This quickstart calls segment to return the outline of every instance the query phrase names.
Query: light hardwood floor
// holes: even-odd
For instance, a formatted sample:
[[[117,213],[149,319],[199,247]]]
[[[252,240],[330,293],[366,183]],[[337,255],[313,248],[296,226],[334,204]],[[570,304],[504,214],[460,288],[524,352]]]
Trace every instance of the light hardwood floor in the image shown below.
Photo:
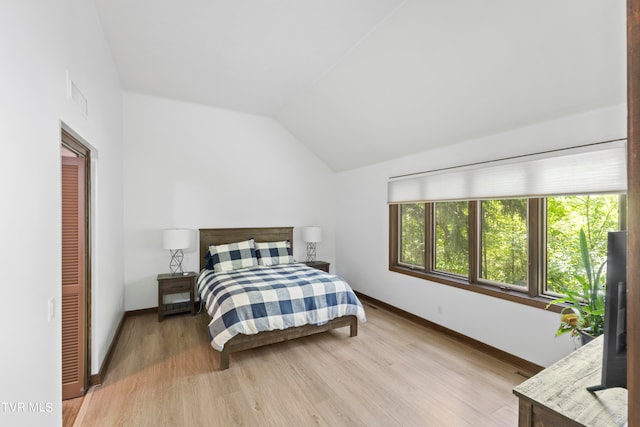
[[[62,423],[63,427],[71,427],[74,423],[77,415],[82,405],[84,397],[80,397],[76,398],[63,400],[62,405],[63,417],[63,421]]]
[[[441,334],[420,326],[387,311],[364,303],[369,322],[360,324],[358,337],[349,338],[347,328],[288,342],[232,354],[230,370],[217,371],[217,354],[209,345],[206,329],[208,315],[170,317],[160,324],[154,314],[127,318],[104,383],[87,394],[75,422],[75,426],[307,426],[517,426],[517,400],[510,390],[525,379],[515,367],[472,349]]]

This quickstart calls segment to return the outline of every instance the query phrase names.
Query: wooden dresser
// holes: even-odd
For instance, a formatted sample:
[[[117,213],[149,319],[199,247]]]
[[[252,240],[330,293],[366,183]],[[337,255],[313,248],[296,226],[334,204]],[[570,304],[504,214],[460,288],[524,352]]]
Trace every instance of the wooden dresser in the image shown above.
[[[593,393],[587,392],[586,387],[601,384],[601,373],[603,338],[599,337],[518,386],[513,391],[519,399],[519,426],[591,426],[596,427],[625,426],[627,422],[627,390],[620,388],[607,389]]]

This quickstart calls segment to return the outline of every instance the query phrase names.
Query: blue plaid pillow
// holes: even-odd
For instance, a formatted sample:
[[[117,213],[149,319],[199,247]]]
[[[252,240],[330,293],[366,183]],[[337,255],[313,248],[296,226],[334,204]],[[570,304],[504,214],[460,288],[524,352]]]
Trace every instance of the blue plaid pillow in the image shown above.
[[[268,266],[293,263],[295,262],[291,254],[290,243],[289,241],[281,241],[277,242],[256,242],[255,245],[259,265]]]
[[[255,248],[254,240],[250,239],[246,241],[228,244],[218,245],[213,245],[209,246],[209,251],[211,255],[211,260],[214,272],[223,272],[235,270],[243,268],[254,267],[258,265]]]

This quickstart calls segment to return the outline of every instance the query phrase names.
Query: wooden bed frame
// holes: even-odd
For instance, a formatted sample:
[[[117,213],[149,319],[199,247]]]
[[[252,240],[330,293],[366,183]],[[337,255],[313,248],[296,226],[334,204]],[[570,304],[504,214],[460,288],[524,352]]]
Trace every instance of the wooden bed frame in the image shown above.
[[[351,315],[337,318],[321,326],[307,325],[280,330],[267,331],[252,335],[239,334],[228,341],[220,353],[219,365],[220,371],[229,368],[229,359],[232,352],[240,351],[280,342],[323,332],[342,327],[349,326],[351,338],[357,336],[358,323],[356,316]],[[293,227],[264,227],[260,228],[239,228],[199,229],[200,255],[200,271],[206,264],[205,256],[210,245],[217,245],[238,242],[252,238],[257,242],[268,242],[289,240],[293,252]]]

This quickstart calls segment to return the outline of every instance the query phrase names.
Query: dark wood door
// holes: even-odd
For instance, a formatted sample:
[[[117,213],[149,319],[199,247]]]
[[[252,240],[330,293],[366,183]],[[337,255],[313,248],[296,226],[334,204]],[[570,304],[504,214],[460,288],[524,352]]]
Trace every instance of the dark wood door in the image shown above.
[[[63,399],[82,396],[85,391],[86,376],[85,361],[85,273],[86,269],[85,252],[85,212],[86,208],[85,199],[85,159],[81,157],[62,157],[62,307],[61,311],[62,323],[62,389]]]

